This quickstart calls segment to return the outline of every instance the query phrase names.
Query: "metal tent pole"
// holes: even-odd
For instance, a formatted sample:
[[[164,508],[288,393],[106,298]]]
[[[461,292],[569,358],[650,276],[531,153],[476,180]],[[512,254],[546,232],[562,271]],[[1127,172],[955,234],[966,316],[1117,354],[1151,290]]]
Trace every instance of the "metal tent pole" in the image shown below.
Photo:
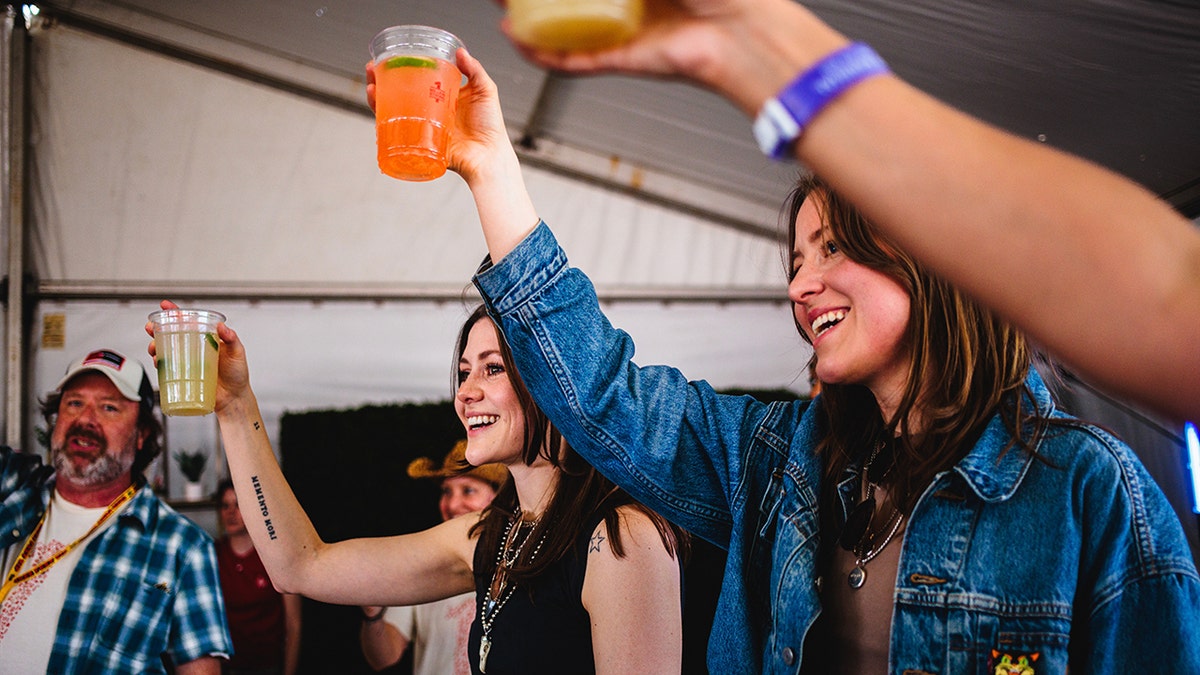
[[[21,447],[25,420],[23,386],[26,372],[25,315],[25,238],[27,224],[25,203],[27,91],[28,75],[28,37],[22,4],[6,6],[3,36],[4,68],[0,68],[0,85],[7,94],[7,102],[0,107],[0,132],[3,136],[2,172],[6,189],[1,223],[8,239],[7,261],[5,335],[4,443],[14,447]]]

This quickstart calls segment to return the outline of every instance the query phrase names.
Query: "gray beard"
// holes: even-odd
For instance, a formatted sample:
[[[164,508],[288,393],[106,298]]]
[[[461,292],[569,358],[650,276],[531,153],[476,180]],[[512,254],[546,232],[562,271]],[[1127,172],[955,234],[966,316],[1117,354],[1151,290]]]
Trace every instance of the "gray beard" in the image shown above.
[[[89,464],[78,468],[68,460],[60,447],[53,449],[54,465],[60,480],[64,478],[76,485],[90,487],[107,484],[120,476],[128,467],[123,466],[118,458],[106,452]]]

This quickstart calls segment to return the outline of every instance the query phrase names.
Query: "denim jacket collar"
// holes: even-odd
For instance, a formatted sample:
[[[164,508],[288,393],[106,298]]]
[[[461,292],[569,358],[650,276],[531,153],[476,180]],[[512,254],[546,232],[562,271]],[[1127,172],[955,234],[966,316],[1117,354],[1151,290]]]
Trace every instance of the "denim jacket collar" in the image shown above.
[[[1001,502],[1010,498],[1015,494],[1034,457],[1029,453],[1015,446],[1006,448],[1009,435],[1001,414],[995,414],[970,452],[951,469],[958,473],[981,500],[988,503]],[[841,495],[842,517],[846,517],[850,505],[854,503],[853,495],[858,491],[858,476],[861,466],[861,460],[850,464],[842,474],[836,491]],[[1031,368],[1025,382],[1034,397],[1034,403],[1042,415],[1050,415],[1055,409],[1049,392],[1039,374]]]
[[[953,468],[982,501],[989,503],[1002,502],[1014,496],[1035,457],[1016,446],[1008,446],[1009,435],[1001,415],[997,413],[992,418],[972,450]],[[1054,412],[1054,405],[1049,392],[1038,372],[1031,367],[1025,381],[1033,397],[1033,401],[1041,415],[1048,417]]]

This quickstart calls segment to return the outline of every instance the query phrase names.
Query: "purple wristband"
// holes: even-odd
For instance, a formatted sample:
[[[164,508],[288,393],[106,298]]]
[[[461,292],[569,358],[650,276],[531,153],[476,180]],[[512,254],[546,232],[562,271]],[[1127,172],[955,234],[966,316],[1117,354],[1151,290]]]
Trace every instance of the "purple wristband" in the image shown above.
[[[777,96],[765,102],[753,125],[754,135],[762,151],[773,159],[786,159],[791,146],[819,111],[847,89],[868,77],[889,72],[888,66],[879,55],[864,43],[854,43],[826,56],[789,83]]]

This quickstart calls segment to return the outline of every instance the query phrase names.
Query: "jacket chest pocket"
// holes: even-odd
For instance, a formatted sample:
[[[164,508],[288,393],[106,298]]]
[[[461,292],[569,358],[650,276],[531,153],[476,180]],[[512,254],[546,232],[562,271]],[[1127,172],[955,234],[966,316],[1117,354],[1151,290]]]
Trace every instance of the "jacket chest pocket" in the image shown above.
[[[792,546],[801,544],[815,533],[815,515],[800,497],[797,484],[782,468],[774,468],[762,493],[757,508],[754,532],[754,542],[751,553],[751,566],[755,568],[762,566],[769,568],[777,543]]]
[[[1011,610],[1002,615],[968,610],[959,610],[952,613],[947,625],[948,630],[947,673],[978,673],[982,675],[1037,675],[1067,672],[1070,621],[1038,607],[1026,607]]]

